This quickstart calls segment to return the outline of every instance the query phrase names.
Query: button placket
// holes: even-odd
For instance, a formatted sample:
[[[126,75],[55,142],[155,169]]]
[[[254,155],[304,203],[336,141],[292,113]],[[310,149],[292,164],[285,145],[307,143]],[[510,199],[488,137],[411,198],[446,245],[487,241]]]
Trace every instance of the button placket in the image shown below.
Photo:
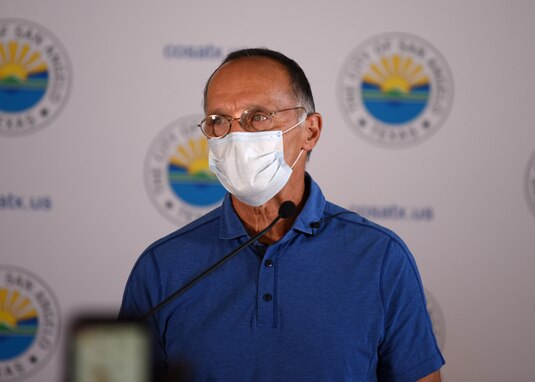
[[[266,252],[259,271],[258,288],[257,303],[258,311],[258,326],[274,327],[274,317],[276,306],[276,301],[275,280],[276,274],[275,269],[275,263],[272,258],[273,248],[269,248]]]

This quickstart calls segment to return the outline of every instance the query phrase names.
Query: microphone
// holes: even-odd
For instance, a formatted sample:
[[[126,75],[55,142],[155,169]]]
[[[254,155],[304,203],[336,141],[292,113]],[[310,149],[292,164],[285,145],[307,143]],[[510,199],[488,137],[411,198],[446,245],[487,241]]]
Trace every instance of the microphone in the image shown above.
[[[264,229],[241,245],[217,262],[195,277],[186,284],[174,292],[142,316],[141,320],[145,320],[149,317],[154,314],[170,302],[181,295],[198,282],[220,267],[243,250],[244,249],[264,235],[276,224],[282,219],[291,218],[296,212],[296,205],[291,201],[285,201],[280,205],[277,217]]]
[[[295,214],[296,210],[296,205],[291,201],[284,201],[279,208],[278,214],[278,218],[281,217],[279,218],[285,219],[291,217]]]

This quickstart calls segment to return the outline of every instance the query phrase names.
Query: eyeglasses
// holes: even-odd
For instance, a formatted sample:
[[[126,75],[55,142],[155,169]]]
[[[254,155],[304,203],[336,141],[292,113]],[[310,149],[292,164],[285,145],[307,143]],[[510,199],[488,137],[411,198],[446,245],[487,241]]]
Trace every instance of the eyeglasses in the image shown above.
[[[272,126],[273,120],[277,120],[277,117],[284,113],[293,110],[301,109],[303,114],[306,114],[306,108],[299,106],[270,112],[258,107],[255,107],[244,111],[241,116],[237,118],[233,118],[229,116],[215,115],[210,115],[204,118],[198,125],[202,132],[209,138],[221,138],[227,135],[231,128],[232,121],[237,120],[243,130],[250,132],[257,132],[269,130]]]

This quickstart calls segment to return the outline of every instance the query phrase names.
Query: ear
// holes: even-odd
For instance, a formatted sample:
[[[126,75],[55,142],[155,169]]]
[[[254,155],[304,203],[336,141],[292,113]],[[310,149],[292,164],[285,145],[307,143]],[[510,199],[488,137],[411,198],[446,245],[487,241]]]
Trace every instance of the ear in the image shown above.
[[[322,126],[322,118],[321,114],[317,113],[313,113],[308,116],[305,123],[305,140],[302,148],[309,152],[314,148],[318,141],[320,137]]]

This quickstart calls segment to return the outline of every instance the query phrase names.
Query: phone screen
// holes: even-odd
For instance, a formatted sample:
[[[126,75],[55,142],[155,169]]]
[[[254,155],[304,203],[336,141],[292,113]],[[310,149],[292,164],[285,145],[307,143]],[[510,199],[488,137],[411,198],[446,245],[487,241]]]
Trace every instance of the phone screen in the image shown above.
[[[117,321],[113,319],[83,319],[78,321],[72,326],[68,358],[68,382],[149,382],[151,369],[150,365],[151,355],[151,347],[149,335],[146,327],[139,322],[131,321]]]

